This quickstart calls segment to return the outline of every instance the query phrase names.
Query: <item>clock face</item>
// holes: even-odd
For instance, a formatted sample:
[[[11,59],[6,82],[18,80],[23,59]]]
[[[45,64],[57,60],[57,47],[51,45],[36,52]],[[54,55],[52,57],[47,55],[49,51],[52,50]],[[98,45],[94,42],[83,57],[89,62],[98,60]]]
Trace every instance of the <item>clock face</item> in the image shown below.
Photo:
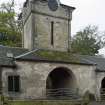
[[[58,9],[59,3],[58,5],[58,0],[48,0],[48,8],[49,6],[50,10],[55,11]]]

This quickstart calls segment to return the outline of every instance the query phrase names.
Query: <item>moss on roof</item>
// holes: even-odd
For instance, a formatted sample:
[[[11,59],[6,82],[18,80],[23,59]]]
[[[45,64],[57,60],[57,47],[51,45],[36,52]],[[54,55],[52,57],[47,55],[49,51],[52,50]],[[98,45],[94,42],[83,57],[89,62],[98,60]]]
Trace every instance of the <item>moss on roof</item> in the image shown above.
[[[82,59],[83,58],[79,56],[71,53],[66,52],[54,51],[49,50],[37,49],[39,50],[35,50],[25,54],[21,56],[16,58],[16,60],[27,60],[36,61],[51,62],[67,63],[78,64],[92,65],[94,64],[86,60]]]
[[[41,57],[41,58],[55,61],[61,61],[72,62],[79,63],[80,61],[80,59],[72,54],[67,52],[51,51],[45,50],[39,50],[35,52],[35,56]]]

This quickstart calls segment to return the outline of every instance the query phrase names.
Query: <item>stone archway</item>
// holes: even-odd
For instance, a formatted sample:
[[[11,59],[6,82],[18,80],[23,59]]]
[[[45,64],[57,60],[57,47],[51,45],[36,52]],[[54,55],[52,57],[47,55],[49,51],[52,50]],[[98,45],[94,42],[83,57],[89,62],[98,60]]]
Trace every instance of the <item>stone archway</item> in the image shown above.
[[[48,96],[51,94],[51,96],[58,96],[59,93],[61,96],[66,96],[69,92],[75,90],[77,87],[76,83],[76,79],[72,71],[67,68],[63,67],[60,67],[55,69],[50,72],[46,81],[46,94],[50,93]],[[67,91],[67,94],[66,93]]]
[[[104,77],[101,82],[101,88],[104,89],[105,89],[105,77]]]
[[[101,82],[101,89],[100,90],[101,100],[105,100],[105,77],[104,77]]]

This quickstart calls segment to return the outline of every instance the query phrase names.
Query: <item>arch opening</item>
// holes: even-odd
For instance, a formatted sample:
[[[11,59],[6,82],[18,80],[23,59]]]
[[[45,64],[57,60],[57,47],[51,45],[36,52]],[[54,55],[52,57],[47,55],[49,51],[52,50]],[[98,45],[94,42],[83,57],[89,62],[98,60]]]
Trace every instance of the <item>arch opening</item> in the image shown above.
[[[48,97],[50,96],[54,97],[52,96],[56,97],[54,96],[60,96],[58,95],[63,96],[67,96],[68,93],[72,91],[73,93],[73,90],[77,89],[76,83],[76,79],[74,75],[71,70],[67,69],[69,68],[59,67],[61,68],[57,68],[55,69],[51,72],[50,73],[48,76],[46,83],[46,95],[47,93]]]
[[[101,88],[104,89],[105,89],[105,77],[104,77],[101,83]]]
[[[101,100],[105,100],[105,77],[104,77],[101,82],[101,89],[100,90]]]

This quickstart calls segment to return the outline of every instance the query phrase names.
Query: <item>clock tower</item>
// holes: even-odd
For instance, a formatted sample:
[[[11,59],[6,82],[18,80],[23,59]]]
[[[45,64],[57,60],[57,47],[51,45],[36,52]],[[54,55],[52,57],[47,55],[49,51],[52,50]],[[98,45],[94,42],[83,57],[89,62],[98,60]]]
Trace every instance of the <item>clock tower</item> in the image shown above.
[[[27,0],[24,4],[22,16],[24,26],[23,33],[23,44],[24,48],[27,48],[31,50],[38,48],[36,49],[45,49],[61,51],[66,51],[70,50],[71,31],[71,24],[72,16],[72,12],[75,8],[73,7],[62,4],[61,4],[59,0]]]
[[[60,4],[60,1],[56,0],[48,0],[48,6],[51,11],[56,11],[58,8]]]

